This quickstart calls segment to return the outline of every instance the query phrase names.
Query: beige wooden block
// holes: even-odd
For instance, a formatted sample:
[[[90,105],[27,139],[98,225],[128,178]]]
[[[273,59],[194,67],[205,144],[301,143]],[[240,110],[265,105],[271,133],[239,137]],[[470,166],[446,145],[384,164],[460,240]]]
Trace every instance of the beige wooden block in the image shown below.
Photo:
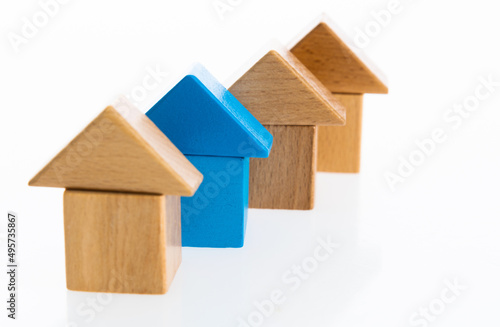
[[[334,32],[330,26],[326,22],[321,22],[292,48],[291,51],[305,67],[311,71],[322,84],[332,92],[339,93],[388,93],[387,84],[383,75],[363,54],[354,47],[349,45],[348,41],[345,37],[341,37],[340,29]]]
[[[349,94],[334,94],[347,109],[347,122],[345,126],[320,126],[318,129],[318,171],[327,172],[358,173],[360,170],[360,162],[362,127],[362,105],[363,95]]]
[[[341,105],[321,83],[288,50],[271,50],[254,65],[228,89],[263,125],[345,125],[345,110]]]
[[[316,126],[290,126],[269,125],[265,126],[274,137],[273,146],[269,158],[250,158],[249,208],[292,209],[305,210],[312,209],[314,205],[314,197],[317,139]]]
[[[148,294],[162,294],[167,291],[181,262],[180,198],[175,196],[154,195],[93,191],[66,190],[64,194],[64,209],[67,287],[71,290],[79,291]]]
[[[201,174],[154,124],[151,120],[124,100],[114,106],[109,106],[96,118],[61,151],[28,183],[32,186],[44,186],[95,190],[166,194],[188,196],[193,195],[203,178]]]

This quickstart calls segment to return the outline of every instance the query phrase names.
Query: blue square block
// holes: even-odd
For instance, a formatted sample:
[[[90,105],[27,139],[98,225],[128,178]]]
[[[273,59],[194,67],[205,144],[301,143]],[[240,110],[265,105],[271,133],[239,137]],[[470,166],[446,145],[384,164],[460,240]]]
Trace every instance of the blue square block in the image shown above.
[[[183,246],[200,247],[213,247],[217,248],[228,247],[242,247],[244,243],[244,237],[246,228],[248,204],[249,158],[201,156],[186,156],[195,167],[204,175],[204,179],[194,197],[181,197],[182,242]]]

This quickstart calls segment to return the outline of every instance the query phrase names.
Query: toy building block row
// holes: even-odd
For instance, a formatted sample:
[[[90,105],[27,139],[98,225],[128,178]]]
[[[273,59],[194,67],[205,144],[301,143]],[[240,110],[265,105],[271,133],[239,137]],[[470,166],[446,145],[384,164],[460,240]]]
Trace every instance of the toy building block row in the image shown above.
[[[268,52],[227,90],[201,66],[197,66],[164,96],[144,116],[124,98],[103,111],[30,181],[28,185],[64,188],[64,211],[67,287],[71,290],[103,292],[161,294],[167,292],[181,261],[181,246],[206,247],[242,247],[244,242],[248,208],[293,209],[307,210],[314,207],[315,170],[338,172],[359,172],[363,93],[387,93],[387,86],[381,77],[323,21],[313,29],[289,51],[281,49]]]
[[[64,213],[67,287],[71,290],[101,292],[161,294],[167,291],[181,261],[180,196],[190,196],[194,194],[203,178],[201,174],[148,118],[122,99],[114,106],[109,106],[80,133],[28,183],[32,186],[45,186],[66,188],[64,195]]]
[[[321,22],[296,44],[291,51],[346,108],[346,126],[320,126],[318,134],[318,171],[356,173],[360,170],[361,137],[362,121],[362,98],[364,93],[388,93],[387,84],[383,75],[367,60],[362,58],[362,54],[356,53],[355,48],[349,45],[346,38],[341,36],[340,31],[336,29],[337,33],[332,30],[333,23]]]
[[[295,209],[305,210],[313,208],[316,165],[317,139],[317,125],[345,125],[345,109],[317,79],[300,62],[296,57],[287,50],[277,49],[269,52],[232,85],[229,90],[274,136],[275,144],[268,159],[250,159],[250,177],[249,204],[250,208]]]
[[[269,156],[273,140],[272,136],[247,109],[212,76],[200,65],[196,65],[190,74],[185,77],[151,108],[146,114],[205,177],[197,193],[191,198],[183,197],[181,201],[182,207],[182,246],[207,247],[243,247],[247,219],[249,174],[249,157],[265,158]]]

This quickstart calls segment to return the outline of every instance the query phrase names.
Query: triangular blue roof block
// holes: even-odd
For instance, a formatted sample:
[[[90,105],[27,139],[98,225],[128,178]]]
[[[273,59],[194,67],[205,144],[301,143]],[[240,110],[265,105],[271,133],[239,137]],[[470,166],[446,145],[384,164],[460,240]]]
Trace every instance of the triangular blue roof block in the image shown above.
[[[146,114],[169,138],[184,155],[202,155],[232,157],[268,157],[272,144],[273,137],[245,107],[208,72],[204,67],[198,64],[193,69],[190,74],[186,76],[149,110]]]

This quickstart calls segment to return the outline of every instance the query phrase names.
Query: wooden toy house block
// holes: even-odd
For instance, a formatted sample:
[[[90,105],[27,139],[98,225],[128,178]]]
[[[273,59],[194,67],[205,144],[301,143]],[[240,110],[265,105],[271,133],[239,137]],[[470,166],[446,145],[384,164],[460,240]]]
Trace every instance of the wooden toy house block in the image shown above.
[[[127,293],[162,294],[167,291],[181,261],[180,197],[194,194],[203,177],[152,122],[123,98],[116,105],[108,107],[78,135],[28,183],[32,186],[49,186],[66,188],[64,195],[64,212],[67,289],[79,291]]]
[[[316,167],[317,125],[345,125],[345,109],[315,77],[287,50],[272,50],[263,57],[237,81],[229,89],[238,99],[274,136],[274,147],[268,159],[250,159],[250,179],[249,204],[251,208],[297,209],[305,210],[314,208],[314,186]]]
[[[359,172],[360,164],[362,109],[362,97],[364,93],[389,93],[385,79],[361,54],[356,54],[353,47],[348,45],[345,40],[332,30],[327,23],[321,22],[290,50],[317,78],[329,91],[333,93],[346,108],[346,116],[347,122],[345,126],[319,126],[318,155],[318,170],[329,172],[343,172],[354,173]]]
[[[244,242],[248,204],[249,158],[254,157],[264,158],[268,156],[273,142],[273,137],[223,86],[200,65],[197,65],[190,74],[185,77],[148,111],[147,115],[170,140],[182,151],[195,167],[203,173],[205,178],[198,191],[192,198],[181,198],[182,216],[182,246],[205,247],[242,247]]]

